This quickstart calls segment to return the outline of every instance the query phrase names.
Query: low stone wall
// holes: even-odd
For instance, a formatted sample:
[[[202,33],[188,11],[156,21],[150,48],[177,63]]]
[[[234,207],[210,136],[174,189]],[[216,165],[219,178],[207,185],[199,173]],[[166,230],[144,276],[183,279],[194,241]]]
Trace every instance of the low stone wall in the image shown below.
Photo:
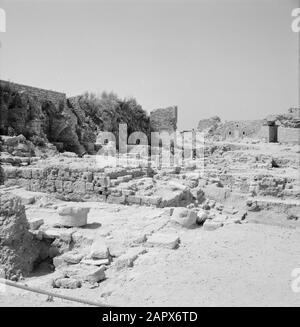
[[[282,143],[299,144],[300,146],[300,128],[290,128],[278,127],[278,142]]]
[[[5,178],[4,184],[8,186],[17,185],[21,186],[30,191],[37,192],[56,193],[66,200],[75,200],[79,201],[92,199],[99,200],[105,200],[104,188],[105,188],[107,184],[106,181],[108,176],[111,182],[107,191],[122,182],[145,175],[145,170],[141,168],[118,168],[103,168],[91,171],[58,167],[37,168],[23,167],[3,166]]]

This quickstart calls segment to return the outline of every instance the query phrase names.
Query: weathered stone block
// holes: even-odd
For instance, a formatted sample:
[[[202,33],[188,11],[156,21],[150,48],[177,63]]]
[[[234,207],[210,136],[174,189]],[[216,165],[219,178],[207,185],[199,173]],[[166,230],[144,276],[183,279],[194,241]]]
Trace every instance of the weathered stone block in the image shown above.
[[[32,173],[32,179],[43,179],[47,177],[46,175],[46,171],[45,173],[44,169],[40,168],[33,168],[31,169]]]
[[[178,235],[169,233],[158,232],[148,237],[146,245],[151,246],[151,247],[156,246],[170,249],[174,249],[178,248],[180,241]]]
[[[93,181],[93,173],[91,172],[84,172],[82,176],[82,179],[87,182],[90,183]]]
[[[56,191],[57,192],[61,193],[62,191],[63,193],[63,184],[62,180],[55,180],[54,183]]]
[[[91,192],[94,191],[94,186],[92,182],[86,182],[86,190],[87,192]]]
[[[174,208],[174,210],[171,219],[175,222],[186,228],[191,228],[196,225],[195,224],[197,220],[197,215],[195,211],[191,210],[181,207],[176,207],[178,208]]]
[[[31,179],[30,182],[30,190],[34,192],[39,192],[41,190],[40,181],[41,180]]]
[[[104,239],[100,237],[101,238],[99,238],[95,240],[94,241],[91,248],[90,257],[94,259],[105,259],[109,257],[109,251]]]
[[[212,231],[217,229],[223,226],[223,223],[217,222],[213,222],[215,221],[209,219],[205,221],[203,225],[204,230],[208,231]]]
[[[72,193],[73,191],[73,183],[70,181],[64,181],[63,184],[63,191],[66,193]]]
[[[87,224],[87,216],[90,209],[88,208],[84,208],[69,206],[64,206],[58,210],[59,216],[59,221],[63,226],[74,227],[78,227],[83,226]]]
[[[70,242],[72,238],[72,234],[75,232],[72,230],[60,228],[51,228],[44,231],[43,237],[46,238],[55,239],[59,239],[66,242]]]
[[[44,220],[42,219],[37,218],[35,219],[31,219],[29,222],[29,228],[32,230],[37,230],[40,226],[44,224]]]
[[[124,196],[114,196],[110,195],[109,197],[108,195],[107,201],[108,203],[121,204],[125,204],[126,202],[126,197]]]
[[[32,170],[28,168],[24,168],[20,170],[20,174],[22,178],[27,179],[31,179],[32,175]]]
[[[131,204],[136,204],[141,205],[141,198],[137,196],[128,196],[127,198],[127,202]]]
[[[62,259],[69,264],[77,264],[81,261],[84,256],[83,254],[76,251],[65,252],[61,257]]]
[[[81,181],[78,181],[73,183],[73,192],[75,193],[84,194],[86,191],[86,183]]]
[[[154,196],[144,196],[142,197],[141,198],[141,203],[142,205],[153,206],[151,205],[158,207],[160,204],[162,200],[162,197]]]

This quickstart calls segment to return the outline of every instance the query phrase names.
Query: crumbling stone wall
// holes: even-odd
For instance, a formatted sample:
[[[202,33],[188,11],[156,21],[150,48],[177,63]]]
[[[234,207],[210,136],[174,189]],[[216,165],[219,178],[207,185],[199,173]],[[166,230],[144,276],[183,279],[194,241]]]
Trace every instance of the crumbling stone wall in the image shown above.
[[[203,119],[199,121],[197,128],[200,132],[209,132],[215,130],[221,122],[221,119],[217,116],[215,116],[207,119]]]
[[[259,134],[263,124],[263,120],[248,120],[250,121],[244,120],[246,121],[230,121],[226,122],[218,127],[216,131],[216,134],[220,134],[224,139],[229,138],[255,137]]]
[[[177,116],[178,118],[177,111],[177,106],[174,106],[163,109],[157,109],[151,112],[150,115],[150,119],[151,131],[166,131],[171,132],[176,131],[177,127]]]
[[[3,87],[8,84],[12,86],[17,92],[26,92],[32,96],[37,97],[37,98],[42,100],[43,101],[50,101],[56,105],[58,106],[61,102],[65,102],[66,100],[66,94],[64,93],[54,91],[35,87],[30,86],[21,84],[13,83],[6,81],[0,80],[0,86]]]
[[[137,177],[142,176],[146,173],[144,169],[140,168],[103,168],[91,170],[81,169],[71,169],[67,167],[58,167],[56,166],[44,168],[19,167],[7,166],[4,171],[5,173],[5,185],[19,185],[30,191],[39,192],[56,193],[66,200],[76,200],[80,201],[93,199],[98,200],[105,200],[104,188],[107,187],[107,178],[110,178],[110,184],[106,191],[110,193],[110,189],[122,182],[128,181]]]
[[[287,128],[279,126],[278,129],[278,142],[281,143],[297,144],[300,145],[300,128]]]

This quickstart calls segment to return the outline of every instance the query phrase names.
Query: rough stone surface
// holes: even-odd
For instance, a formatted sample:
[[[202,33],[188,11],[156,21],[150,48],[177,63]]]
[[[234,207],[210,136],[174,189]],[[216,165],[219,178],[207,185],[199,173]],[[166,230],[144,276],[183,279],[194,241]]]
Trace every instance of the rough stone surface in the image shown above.
[[[174,249],[178,248],[180,242],[180,238],[175,234],[164,232],[158,232],[154,234],[150,236],[149,236],[146,244],[149,246],[160,247],[170,249]]]
[[[206,220],[203,225],[204,230],[208,231],[212,231],[217,229],[223,226],[223,223],[219,222],[216,222],[212,220]]]
[[[100,237],[96,239],[95,239],[91,247],[90,257],[94,259],[107,259],[109,256],[109,252],[108,247],[104,239]]]
[[[34,240],[33,236],[29,232],[29,225],[25,213],[25,209],[21,202],[20,198],[7,194],[0,194],[0,264],[4,270],[7,278],[10,278],[15,275],[19,276],[27,274],[32,271],[34,263],[38,259],[40,250],[39,242]]]
[[[197,220],[197,215],[195,211],[187,209],[182,207],[177,207],[179,208],[174,208],[174,209],[173,213],[171,217],[172,221],[173,221],[179,224],[183,227],[187,228],[191,228],[194,227]]]
[[[58,211],[60,219],[60,224],[64,226],[71,227],[79,227],[83,226],[87,224],[87,217],[89,210],[89,208],[84,208],[68,206],[67,206],[60,208]]]

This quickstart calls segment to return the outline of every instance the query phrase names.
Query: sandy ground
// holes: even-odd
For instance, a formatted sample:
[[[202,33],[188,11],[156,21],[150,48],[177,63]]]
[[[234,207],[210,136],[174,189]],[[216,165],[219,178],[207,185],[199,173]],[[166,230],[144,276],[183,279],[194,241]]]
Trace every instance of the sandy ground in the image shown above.
[[[300,267],[300,227],[290,228],[262,224],[246,223],[226,226],[215,231],[205,231],[201,228],[190,230],[178,230],[181,240],[181,246],[176,250],[153,248],[138,258],[133,268],[129,268],[118,273],[108,271],[108,279],[100,284],[98,288],[92,289],[84,288],[73,290],[56,290],[61,293],[117,306],[300,306],[300,293],[294,293],[291,288],[292,279],[291,274],[292,270]],[[0,306],[64,306],[77,305],[68,301],[57,299],[52,302],[47,302],[47,296],[16,290],[8,287],[0,292]],[[38,286],[53,291],[46,282],[50,276],[44,276],[44,282],[42,277],[25,280],[28,285]]]

